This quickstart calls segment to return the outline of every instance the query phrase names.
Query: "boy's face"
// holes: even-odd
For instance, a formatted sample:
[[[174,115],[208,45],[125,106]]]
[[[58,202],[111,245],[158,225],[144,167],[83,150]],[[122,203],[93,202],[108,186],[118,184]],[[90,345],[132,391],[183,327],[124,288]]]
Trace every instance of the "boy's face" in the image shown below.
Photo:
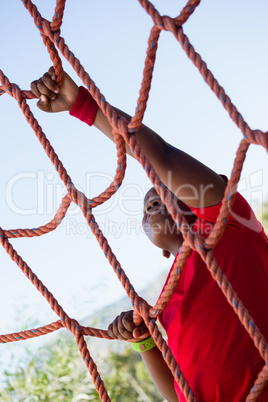
[[[146,193],[144,200],[144,214],[142,222],[143,228],[145,233],[152,243],[158,247],[166,250],[170,251],[170,245],[178,243],[178,248],[182,241],[182,236],[176,224],[167,210],[165,206],[162,202],[154,187]]]

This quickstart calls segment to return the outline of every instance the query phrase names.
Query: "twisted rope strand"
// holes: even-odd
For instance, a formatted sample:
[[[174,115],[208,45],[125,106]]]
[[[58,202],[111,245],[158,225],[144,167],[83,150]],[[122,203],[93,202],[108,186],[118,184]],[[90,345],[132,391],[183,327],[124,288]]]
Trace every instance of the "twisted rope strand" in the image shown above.
[[[150,311],[150,315],[151,317],[155,316],[156,317],[160,315],[164,310],[175,290],[189,256],[192,250],[191,247],[187,246],[184,240],[180,253],[177,257],[172,270],[169,278],[162,292],[160,297],[154,307]]]
[[[198,5],[200,4],[201,0],[189,0],[186,5],[183,9],[178,17],[174,18],[172,18],[168,16],[161,16],[158,11],[149,0],[138,0],[141,5],[145,10],[151,17],[155,25],[159,25],[160,29],[169,30],[167,26],[166,27],[166,22],[170,20],[173,21],[176,26],[182,26],[188,19],[195,10]]]
[[[152,78],[156,55],[159,36],[160,36],[160,29],[154,26],[151,31],[150,36],[148,42],[147,54],[145,62],[145,65],[143,73],[143,79],[139,96],[137,103],[137,106],[135,116],[131,120],[128,126],[130,133],[137,132],[142,122],[147,104],[147,100],[148,101]],[[145,88],[147,90],[141,90]]]
[[[268,381],[268,367],[267,362],[266,364],[263,368],[259,374],[257,379],[254,385],[246,399],[246,402],[254,402],[258,400],[259,396],[260,396],[267,385]]]
[[[150,318],[148,312],[143,314],[143,319],[149,330],[151,335],[153,338],[158,348],[162,353],[162,355],[166,363],[173,375],[187,401],[191,402],[195,402],[196,399],[187,381],[184,376],[184,375],[175,359],[170,350],[166,342],[163,338],[162,335],[154,321]]]
[[[56,31],[59,30],[62,24],[63,16],[64,13],[66,0],[57,0],[57,1],[53,18],[51,23],[51,27],[52,31]]]
[[[246,139],[243,139],[241,142],[237,151],[231,175],[226,187],[219,214],[213,229],[208,237],[205,242],[205,247],[209,249],[215,247],[218,242],[223,234],[230,214],[231,213],[236,194],[238,182],[239,182],[241,173],[246,156],[247,151],[250,145]]]
[[[198,69],[203,78],[210,88],[215,94],[229,114],[230,117],[238,127],[241,131],[244,137],[251,143],[262,145],[268,152],[268,135],[260,130],[252,130],[249,126],[245,121],[224,90],[219,84],[211,72],[207,67],[206,63],[202,60],[201,56],[197,53],[191,44],[187,36],[183,32],[183,28],[178,28],[173,24],[171,28],[174,35],[180,43],[183,49],[187,55],[193,63]]]
[[[12,342],[24,340],[37,337],[51,333],[60,329],[64,327],[63,320],[58,320],[50,324],[40,327],[32,329],[4,335],[0,335],[0,342],[1,344]],[[107,331],[105,330],[79,325],[80,330],[82,335],[100,338],[106,338],[104,339],[115,340],[110,337]]]
[[[268,135],[260,130],[251,130],[222,88],[183,32],[182,26],[200,3],[200,0],[189,0],[178,17],[161,16],[149,0],[138,0],[141,5],[152,18],[154,25],[150,34],[139,97],[135,114],[129,122],[119,116],[107,101],[83,67],[80,62],[69,49],[60,33],[66,0],[57,0],[52,23],[43,18],[31,0],[21,0],[31,15],[40,33],[55,68],[57,84],[61,85],[63,78],[62,63],[56,47],[72,66],[102,110],[112,127],[117,150],[117,166],[114,180],[104,192],[90,200],[81,192],[77,190],[50,143],[32,114],[25,100],[35,98],[31,91],[22,91],[16,84],[11,84],[0,69],[0,95],[7,93],[16,99],[21,109],[65,185],[68,192],[52,221],[36,229],[0,230],[0,242],[10,256],[46,299],[61,320],[36,329],[0,336],[2,343],[16,341],[42,335],[64,327],[73,333],[80,351],[102,401],[110,401],[109,397],[84,340],[85,335],[95,336],[111,339],[107,331],[81,326],[77,321],[68,317],[56,300],[9,243],[8,238],[38,236],[55,229],[63,219],[72,201],[79,206],[92,232],[98,241],[115,273],[122,284],[133,305],[136,325],[144,321],[180,387],[187,401],[195,401],[195,398],[184,376],[164,340],[154,320],[164,309],[175,289],[183,269],[192,250],[197,251],[206,264],[212,276],[218,283],[229,303],[250,335],[266,364],[260,373],[247,399],[251,401],[256,400],[268,382],[267,364],[268,360],[268,349],[264,338],[213,257],[213,249],[221,238],[234,201],[237,185],[248,148],[251,143],[259,144],[268,150]],[[157,45],[161,29],[172,32],[203,77],[228,112],[231,118],[240,129],[244,137],[238,149],[231,177],[227,186],[218,218],[213,230],[207,240],[191,230],[187,222],[180,212],[175,200],[159,178],[150,162],[146,157],[134,135],[142,123],[148,100],[156,57]],[[123,180],[126,168],[125,142],[129,145],[136,159],[140,162],[164,204],[181,229],[184,240],[182,250],[175,263],[169,278],[155,306],[151,306],[137,294],[113,252],[92,213],[92,209],[109,199],[119,188]]]
[[[56,229],[60,224],[64,218],[69,207],[71,203],[71,200],[68,194],[63,198],[63,199],[61,204],[57,212],[54,217],[50,222],[45,225],[36,228],[28,229],[19,229],[3,230],[4,237],[8,238],[31,237],[41,236],[42,235],[50,232]]]
[[[92,377],[95,386],[101,400],[104,402],[111,401],[104,386],[104,384],[97,370],[97,368],[88,350],[84,337],[81,332],[79,324],[75,319],[71,319],[65,312],[54,297],[33,272],[24,260],[19,255],[4,235],[3,231],[0,227],[0,242],[7,252],[13,261],[15,261],[21,270],[37,289],[48,302],[55,313],[62,319],[64,327],[74,334],[80,353]]]
[[[119,131],[122,136],[131,148],[137,160],[141,162],[144,168],[149,171],[149,177],[156,188],[157,183],[160,187],[161,183],[150,163],[145,156],[140,148],[137,144],[136,140],[133,136],[129,136],[125,125],[121,125],[124,119],[118,119],[117,113],[114,110],[104,97],[81,65],[78,59],[75,59],[73,55],[69,50],[63,38],[57,36],[56,43],[64,57],[69,61],[80,78],[87,87],[92,95],[99,105],[114,129]],[[90,227],[97,239],[110,263],[130,298],[133,304],[135,304],[136,293],[132,294],[133,287],[126,278],[125,274],[118,262],[108,245],[107,241],[98,228],[97,231],[98,236],[96,236],[94,229],[96,229],[95,223],[89,222]],[[181,214],[177,213],[175,220],[183,220],[183,222],[187,224],[185,218],[181,216]],[[174,211],[179,209],[173,200],[173,218],[174,216]],[[143,84],[150,85],[150,80],[143,79]],[[131,137],[136,146],[135,149],[132,147],[130,141]],[[136,323],[137,325],[141,322],[141,318],[137,317]],[[169,198],[169,192],[166,188],[166,198]],[[47,34],[52,35],[50,30]],[[171,292],[169,298],[172,294]]]

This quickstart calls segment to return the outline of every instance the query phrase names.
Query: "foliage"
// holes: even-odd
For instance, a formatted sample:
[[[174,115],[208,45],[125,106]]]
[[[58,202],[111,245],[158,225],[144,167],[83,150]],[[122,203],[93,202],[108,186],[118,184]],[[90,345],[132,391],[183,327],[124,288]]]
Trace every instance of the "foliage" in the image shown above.
[[[78,351],[78,347],[73,337],[67,335],[57,336],[55,341],[44,348],[40,348],[36,354],[27,350],[27,357],[14,372],[5,371],[4,385],[0,391],[0,401],[5,402],[31,402],[42,401],[49,402],[56,401],[73,402],[88,401],[99,402],[100,400],[92,380],[86,368]],[[157,391],[138,354],[127,348],[121,353],[117,353],[107,350],[98,364],[98,368],[103,378],[111,400],[117,402],[160,402],[164,400]],[[105,371],[104,376],[101,369]]]
[[[105,382],[112,401],[127,401],[152,402],[150,401],[159,402],[163,401],[163,397],[161,397],[150,377],[138,353],[133,353],[132,349],[126,349],[124,353],[119,355],[118,353],[111,352],[109,356],[109,361],[110,373]]]
[[[77,401],[84,400],[78,397],[84,392],[91,396],[95,395],[95,388],[91,384],[87,373],[82,367],[82,362],[79,356],[78,348],[74,340],[69,336],[62,336],[46,348],[39,349],[36,354],[28,350],[26,358],[19,366],[15,372],[11,372],[5,371],[5,385],[4,389],[0,390],[0,399],[4,402],[15,402],[22,401],[26,402],[45,401]],[[93,399],[83,399],[86,400],[95,400]]]
[[[263,203],[262,210],[262,223],[266,234],[268,235],[268,201],[267,201]]]

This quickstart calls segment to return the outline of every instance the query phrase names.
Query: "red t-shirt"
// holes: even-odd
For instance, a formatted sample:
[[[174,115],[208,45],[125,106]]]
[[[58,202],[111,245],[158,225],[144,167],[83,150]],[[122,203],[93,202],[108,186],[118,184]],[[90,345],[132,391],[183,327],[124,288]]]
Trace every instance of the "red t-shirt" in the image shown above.
[[[184,269],[175,291],[161,316],[160,321],[167,333],[169,346],[173,354],[198,401],[207,402],[239,402],[244,401],[265,363],[233,309],[227,301],[219,286],[212,277],[205,264],[197,252],[192,251]],[[268,241],[261,225],[257,220],[249,205],[241,195],[237,193],[232,212],[229,218],[225,232],[214,250],[214,255],[217,262],[263,335],[268,341]],[[205,237],[209,234],[211,226],[215,223],[221,204],[215,206],[201,209],[190,209],[197,217],[194,229]],[[180,402],[186,400],[175,381],[175,388]],[[266,389],[259,401],[268,401],[268,389]]]

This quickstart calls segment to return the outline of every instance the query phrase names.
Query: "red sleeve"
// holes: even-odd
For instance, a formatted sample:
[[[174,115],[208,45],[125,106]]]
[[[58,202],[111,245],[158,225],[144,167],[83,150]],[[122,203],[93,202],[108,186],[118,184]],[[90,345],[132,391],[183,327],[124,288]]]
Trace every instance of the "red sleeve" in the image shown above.
[[[90,126],[92,126],[94,122],[99,107],[98,105],[89,92],[85,88],[81,86],[80,89],[79,94],[72,108],[69,113],[72,116],[76,117]]]
[[[226,226],[231,229],[238,229],[247,228],[259,232],[262,230],[262,225],[258,221],[253,211],[247,201],[243,197],[240,193],[237,193],[235,199],[228,221]],[[211,224],[215,223],[219,213],[222,204],[220,202],[219,204],[212,206],[204,208],[190,208],[193,213],[197,216],[199,222],[196,222],[197,224],[203,222],[208,222]]]

